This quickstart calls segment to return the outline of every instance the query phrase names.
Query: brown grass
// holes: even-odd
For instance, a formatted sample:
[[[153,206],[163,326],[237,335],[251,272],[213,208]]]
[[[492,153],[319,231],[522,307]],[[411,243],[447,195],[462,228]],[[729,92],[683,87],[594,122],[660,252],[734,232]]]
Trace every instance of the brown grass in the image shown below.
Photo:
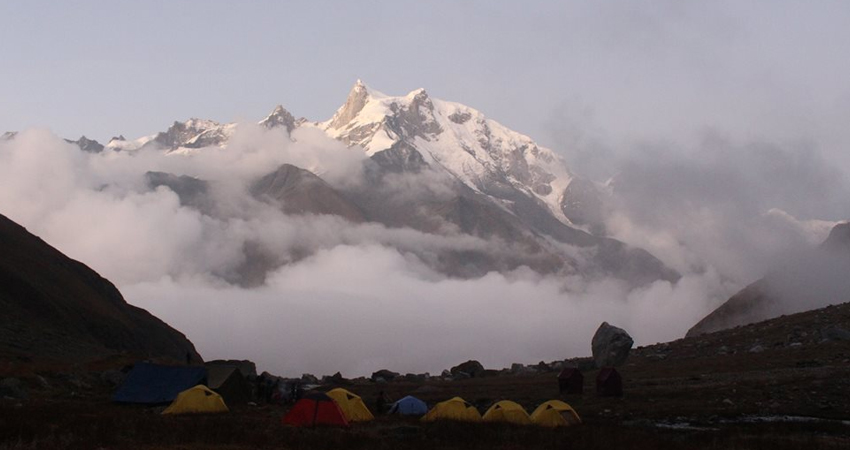
[[[850,445],[846,427],[834,424],[806,425],[771,424],[726,426],[715,430],[680,431],[655,428],[650,423],[626,424],[592,418],[580,426],[564,429],[549,429],[492,424],[437,423],[424,425],[415,420],[381,417],[375,422],[346,429],[331,428],[299,429],[279,425],[285,408],[274,406],[239,409],[228,414],[173,417],[158,415],[158,409],[115,405],[104,402],[67,401],[36,401],[23,408],[5,400],[0,407],[0,449],[131,449],[148,448],[193,449],[211,448],[222,449],[250,448],[307,449],[478,449],[560,448],[581,449],[612,448],[651,448],[656,450],[701,448],[714,449],[839,449]]]

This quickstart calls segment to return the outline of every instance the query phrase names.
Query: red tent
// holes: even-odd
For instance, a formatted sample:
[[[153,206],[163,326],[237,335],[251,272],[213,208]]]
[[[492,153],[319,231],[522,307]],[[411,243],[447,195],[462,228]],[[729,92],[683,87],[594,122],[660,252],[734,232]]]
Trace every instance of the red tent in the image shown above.
[[[342,426],[346,427],[349,425],[343,413],[335,401],[324,393],[308,393],[294,405],[292,409],[283,417],[282,422],[285,425],[300,426]]]
[[[576,368],[565,368],[560,373],[558,377],[559,386],[559,390],[561,393],[572,394],[583,394],[583,385],[584,381],[582,372]]]
[[[597,376],[597,394],[600,396],[614,396],[618,397],[623,396],[622,379],[619,373],[613,368],[602,368]]]

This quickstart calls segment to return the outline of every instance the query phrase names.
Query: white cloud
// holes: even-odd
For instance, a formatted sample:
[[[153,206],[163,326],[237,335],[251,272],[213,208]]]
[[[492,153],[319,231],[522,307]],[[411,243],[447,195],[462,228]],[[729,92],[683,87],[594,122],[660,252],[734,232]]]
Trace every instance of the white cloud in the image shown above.
[[[422,260],[447,249],[511,253],[509,244],[457,234],[432,235],[406,228],[390,228],[372,223],[355,225],[331,216],[287,216],[274,207],[247,198],[245,185],[285,162],[313,169],[342,188],[358,181],[363,155],[308,129],[288,139],[285,133],[242,126],[227,149],[203,148],[190,157],[153,152],[88,154],[43,130],[22,131],[13,141],[0,142],[0,211],[63,251],[115,281],[129,302],[146,308],[188,335],[205,358],[250,358],[262,369],[293,376],[306,372],[329,374],[338,370],[347,376],[366,375],[382,367],[401,372],[437,371],[471,358],[493,368],[590,354],[591,335],[602,320],[626,328],[641,345],[677,338],[748,280],[728,276],[729,269],[746,270],[748,261],[726,237],[751,223],[730,226],[724,208],[679,208],[682,203],[672,199],[666,212],[687,212],[665,227],[625,207],[608,224],[617,235],[646,247],[685,274],[677,284],[660,281],[630,292],[619,280],[585,280],[542,276],[523,267],[507,274],[491,273],[476,279],[453,279],[434,271]],[[147,189],[143,175],[151,169],[217,181],[214,197],[227,213],[215,218],[181,206],[177,195],[165,188]],[[262,286],[248,289],[224,281],[245,262],[245,243],[255,243],[289,263],[273,272]],[[437,198],[445,194],[444,180],[422,176],[390,180],[403,202],[411,189]],[[634,193],[643,201],[658,200],[652,185]],[[762,251],[775,245],[774,237],[744,248]],[[789,227],[784,221],[785,236],[800,234],[798,225]]]

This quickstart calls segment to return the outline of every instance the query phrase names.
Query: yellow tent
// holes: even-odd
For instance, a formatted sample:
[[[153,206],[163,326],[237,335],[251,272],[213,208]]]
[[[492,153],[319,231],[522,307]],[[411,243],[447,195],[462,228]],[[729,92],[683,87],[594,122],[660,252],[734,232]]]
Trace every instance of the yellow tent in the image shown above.
[[[581,420],[573,408],[568,404],[559,400],[551,400],[542,404],[532,413],[531,418],[532,423],[543,426],[552,427],[565,426],[569,426],[581,423]]]
[[[345,389],[340,388],[336,388],[325,393],[330,397],[338,404],[344,415],[347,421],[351,422],[366,421],[370,421],[374,419],[373,415],[368,409],[360,397]]]
[[[180,393],[170,406],[163,411],[162,414],[181,414],[204,413],[219,413],[228,412],[228,408],[220,395],[212,391],[204,385],[197,385]]]
[[[481,421],[481,416],[477,409],[466,401],[459,397],[455,397],[451,399],[437,404],[421,419],[424,422],[430,422],[440,420],[449,420],[477,422]]]
[[[488,422],[506,422],[521,425],[527,425],[531,424],[531,420],[528,414],[521,405],[509,400],[502,400],[491,406],[483,416],[483,421]]]

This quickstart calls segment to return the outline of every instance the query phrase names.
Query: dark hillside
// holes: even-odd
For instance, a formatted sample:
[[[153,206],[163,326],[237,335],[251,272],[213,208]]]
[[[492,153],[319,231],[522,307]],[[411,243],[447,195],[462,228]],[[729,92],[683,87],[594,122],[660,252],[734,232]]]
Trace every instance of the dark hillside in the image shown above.
[[[688,331],[687,336],[695,336],[706,333],[765,320],[784,314],[790,314],[850,301],[850,248],[850,223],[842,223],[835,226],[831,231],[828,238],[817,248],[806,254],[798,255],[794,261],[786,261],[769,274],[746,287],[731,297],[723,304],[701,320]]]
[[[0,335],[0,356],[23,361],[48,361],[78,363],[122,353],[148,358],[168,358],[181,362],[201,362],[200,357],[192,344],[186,337],[146,311],[128,304],[114,285],[83,264],[66,256],[6,217],[0,215]]]

